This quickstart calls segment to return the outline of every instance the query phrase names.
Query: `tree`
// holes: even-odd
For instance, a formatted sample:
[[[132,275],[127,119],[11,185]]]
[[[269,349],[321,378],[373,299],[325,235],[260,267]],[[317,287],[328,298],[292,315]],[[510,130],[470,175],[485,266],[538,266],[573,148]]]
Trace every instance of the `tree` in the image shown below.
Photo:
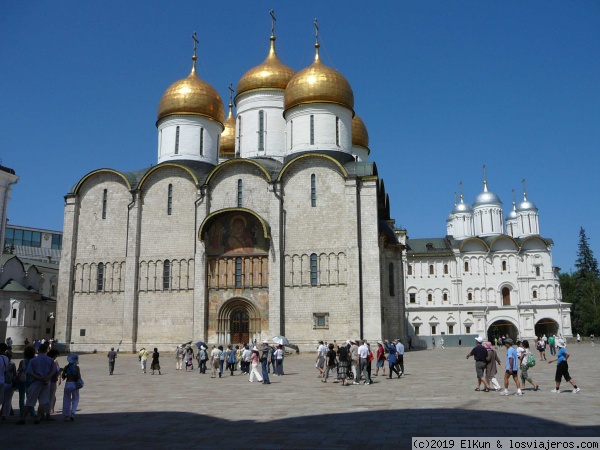
[[[598,267],[598,263],[594,256],[592,251],[589,246],[589,242],[583,227],[580,227],[579,238],[578,251],[576,263],[577,271],[576,273],[578,277],[586,277],[591,275],[597,279],[600,275]]]

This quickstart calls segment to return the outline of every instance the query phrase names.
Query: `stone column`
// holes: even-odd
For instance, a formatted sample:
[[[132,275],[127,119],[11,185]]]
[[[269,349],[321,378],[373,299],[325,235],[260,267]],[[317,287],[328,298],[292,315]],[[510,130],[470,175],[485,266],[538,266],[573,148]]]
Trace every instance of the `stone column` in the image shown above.
[[[128,235],[126,259],[124,295],[123,332],[123,340],[122,344],[125,348],[129,347],[132,352],[136,352],[138,325],[138,311],[139,291],[138,287],[139,279],[139,263],[140,241],[141,217],[142,213],[141,202],[141,191],[135,191],[132,202],[129,206],[128,223]]]

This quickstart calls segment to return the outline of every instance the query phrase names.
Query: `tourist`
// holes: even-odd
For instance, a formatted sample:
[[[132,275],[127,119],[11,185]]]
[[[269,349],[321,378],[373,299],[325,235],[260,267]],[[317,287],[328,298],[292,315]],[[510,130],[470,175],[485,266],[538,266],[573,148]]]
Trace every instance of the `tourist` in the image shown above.
[[[397,356],[396,363],[397,371],[399,378],[403,376],[404,376],[404,355],[405,351],[404,346],[400,340],[401,339],[397,339],[395,343],[396,350]]]
[[[224,370],[225,360],[225,353],[224,349],[222,345],[221,345],[218,347],[220,351],[219,362],[219,376],[221,379]]]
[[[107,356],[109,364],[109,375],[113,375],[117,354],[114,350],[114,347],[111,347],[111,349],[108,353]]]
[[[185,351],[184,360],[185,370],[186,372],[191,371],[193,371],[193,360],[194,356],[192,347],[188,346]]]
[[[328,344],[328,350],[326,353],[326,367],[323,378],[322,382],[326,384],[329,377],[329,373],[334,371],[337,365],[337,354],[334,348],[334,344]]]
[[[256,377],[256,378],[259,382],[263,382],[263,379],[257,369],[259,360],[259,353],[258,349],[254,348],[252,352],[251,361],[251,370],[249,378],[249,382],[253,383],[253,378]]]
[[[519,358],[520,366],[520,374],[521,384],[524,389],[527,380],[534,388],[534,392],[535,391],[539,390],[539,386],[529,377],[528,372],[529,367],[528,362],[529,355],[532,354],[530,350],[529,344],[527,340],[523,340],[521,344],[523,348],[523,351]]]
[[[227,347],[227,351],[225,353],[225,357],[227,365],[226,367],[230,372],[230,376],[234,376],[235,364],[235,350],[234,350],[232,345],[230,343]]]
[[[577,385],[575,381],[571,377],[569,373],[568,362],[569,356],[570,358],[570,353],[567,352],[565,344],[563,340],[559,339],[556,343],[557,348],[558,346],[557,358],[553,360],[548,361],[548,364],[552,363],[557,361],[557,364],[555,376],[555,389],[550,392],[555,393],[560,393],[560,386],[561,380],[564,376],[565,381],[569,382],[573,387],[572,393],[578,393],[581,389]]]
[[[4,350],[0,347],[0,367],[1,373],[4,378],[3,381],[0,377],[0,402],[1,408],[0,412],[1,420],[5,420],[10,415],[11,411],[12,398],[13,396],[17,372],[15,364],[12,360],[12,351],[8,349]],[[1,355],[2,351],[5,354]]]
[[[435,338],[432,337],[432,348],[435,349],[436,349],[436,343]]]
[[[198,351],[199,369],[199,373],[204,374],[206,373],[207,364],[208,358],[209,360],[207,349],[205,346],[201,346],[199,352]]]
[[[518,368],[519,362],[516,351],[513,347],[513,339],[507,338],[502,341],[507,349],[507,353],[505,365],[506,370],[504,377],[504,390],[501,395],[508,396],[509,394],[508,390],[510,378],[512,377],[517,387],[517,395],[523,395],[521,389],[518,378]]]
[[[276,366],[276,375],[279,376],[283,376],[284,374],[283,368],[284,354],[283,346],[279,343],[275,352]]]
[[[501,362],[496,351],[492,346],[491,342],[485,342],[484,346],[487,352],[486,363],[486,379],[491,389],[492,384],[496,391],[500,391],[501,387],[496,378],[497,371],[497,367],[501,366]]]
[[[445,349],[444,344],[444,340],[442,336],[440,339],[440,347],[441,349]]]
[[[77,353],[67,356],[68,363],[65,367],[62,374],[62,378],[66,380],[64,390],[62,415],[64,421],[74,421],[80,397],[77,383],[81,378],[81,372],[78,363],[79,361]]]
[[[324,373],[325,360],[326,358],[327,348],[324,344],[323,341],[319,341],[319,345],[317,351],[317,355],[315,367],[319,372],[318,378],[322,378]]]
[[[178,345],[175,352],[176,366],[176,370],[181,370],[183,366],[183,359],[185,355],[185,351],[182,347]]]
[[[350,343],[351,344],[350,348],[351,368],[354,376],[354,380],[353,384],[359,384],[360,378],[360,358],[358,350],[358,346],[357,341],[352,340]]]
[[[141,363],[141,368],[143,373],[146,373],[147,361],[149,354],[145,348],[141,348],[139,352],[138,358]]]
[[[397,377],[400,378],[400,374],[396,368],[397,358],[397,350],[394,343],[390,343],[385,339],[384,344],[389,353],[388,357],[389,367],[389,375],[388,380],[393,378],[392,372],[396,373]]]
[[[249,348],[248,344],[246,344],[243,351],[241,356],[242,358],[241,366],[242,370],[242,374],[249,374],[250,370],[250,364],[252,353],[252,352]]]
[[[555,335],[551,335],[548,339],[548,343],[550,347],[550,351],[552,356],[556,355],[555,343],[555,339],[556,339]]]
[[[241,358],[242,352],[241,348],[242,344],[235,346],[235,370],[237,371],[239,367],[238,368],[238,364],[241,364]]]
[[[383,372],[383,376],[385,376],[386,375],[385,370],[385,363],[386,359],[385,352],[383,345],[381,341],[378,341],[378,347],[376,357],[377,362],[376,363],[376,372],[373,376],[378,376],[379,369],[382,368]]]
[[[348,371],[349,359],[348,347],[342,345],[338,347],[337,355],[338,357],[337,375],[337,379],[342,381],[342,386],[346,386],[350,384],[346,383]]]
[[[55,410],[57,386],[61,384],[61,379],[60,374],[62,370],[59,364],[57,359],[59,355],[59,351],[56,349],[49,350],[47,355],[54,360],[56,367],[56,371],[50,380],[51,385],[50,398],[50,410],[46,414],[46,420],[54,420],[50,418],[50,414],[54,414]]]
[[[595,335],[593,334],[590,335],[590,340],[592,348],[594,345],[595,347]]]
[[[7,346],[7,350],[8,350],[12,351],[13,341],[11,337],[7,337],[6,342]]]
[[[34,421],[35,424],[39,424],[42,417],[49,411],[50,395],[51,386],[50,385],[50,380],[56,371],[56,365],[53,359],[46,355],[47,348],[47,344],[40,344],[38,355],[29,362],[26,373],[30,374],[33,380],[27,389],[26,406],[33,407],[39,402],[37,415]],[[16,423],[20,425],[25,424],[26,410],[21,413],[20,420]]]
[[[156,370],[160,376],[161,375],[161,371],[159,359],[160,355],[157,348],[155,347],[153,351],[152,357],[151,368],[152,371],[151,375],[153,375]]]
[[[579,333],[577,333],[576,338],[577,344],[580,344],[581,340],[581,337]]]
[[[221,350],[214,345],[213,345],[211,353],[212,373],[211,379],[212,378],[216,378],[219,366],[219,362],[221,354]],[[221,378],[221,374],[219,371],[219,378]]]
[[[367,385],[371,384],[367,367],[368,362],[369,350],[366,341],[363,340],[358,348],[359,358],[359,371],[360,375],[359,375],[358,379],[355,379],[354,384],[359,384],[360,379],[364,379],[364,384]]]
[[[269,346],[269,354],[268,369],[268,373],[271,373],[271,369],[273,372],[274,375],[275,373],[275,367],[276,363],[275,356],[275,350],[274,346]]]
[[[36,417],[36,412],[34,407],[29,408],[25,406],[26,391],[33,380],[32,376],[26,373],[29,364],[35,356],[35,348],[31,345],[25,345],[23,353],[23,359],[19,364],[17,372],[17,382],[19,393],[19,408],[20,414],[28,410],[31,417]]]
[[[270,348],[267,341],[263,341],[260,359],[262,372],[263,382],[265,384],[270,384],[270,380],[268,374],[268,365],[270,358]]]
[[[482,381],[485,387],[485,392],[489,392],[490,387],[484,375],[484,372],[487,365],[487,359],[488,353],[486,348],[482,346],[483,341],[482,337],[479,336],[475,338],[476,344],[470,352],[466,357],[468,360],[472,355],[475,361],[477,381],[477,386],[474,391],[480,391],[480,388]]]
[[[537,344],[537,348],[540,354],[540,360],[546,361],[545,350],[545,344],[542,338],[538,338]]]

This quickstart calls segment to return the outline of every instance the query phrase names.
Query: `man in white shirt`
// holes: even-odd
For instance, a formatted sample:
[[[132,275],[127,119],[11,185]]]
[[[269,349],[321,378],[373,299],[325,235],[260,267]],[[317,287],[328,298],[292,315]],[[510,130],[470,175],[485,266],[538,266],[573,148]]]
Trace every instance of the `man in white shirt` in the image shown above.
[[[319,378],[323,377],[324,372],[325,360],[326,359],[327,347],[325,346],[323,341],[319,341],[319,345],[317,351],[317,357],[315,366],[316,368],[319,372]]]
[[[399,378],[404,375],[404,354],[405,350],[403,345],[400,340],[397,340],[396,343],[397,358],[396,362],[398,369],[398,376]]]
[[[250,370],[250,363],[252,354],[252,350],[250,350],[248,345],[246,345],[243,350],[241,355],[242,361],[242,374],[249,374]]]
[[[371,381],[369,377],[368,368],[367,370],[368,361],[369,349],[364,339],[358,349],[360,365],[360,373],[362,373],[362,378],[364,378],[364,384],[367,385],[371,384]],[[353,383],[355,384],[359,384],[360,378]]]

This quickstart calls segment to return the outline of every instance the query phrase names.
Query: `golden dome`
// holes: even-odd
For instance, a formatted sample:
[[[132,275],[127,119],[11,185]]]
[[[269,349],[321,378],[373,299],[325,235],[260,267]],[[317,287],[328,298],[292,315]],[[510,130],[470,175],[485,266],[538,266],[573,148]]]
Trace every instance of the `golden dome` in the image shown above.
[[[352,120],[352,146],[360,146],[369,149],[369,138],[367,129],[364,123],[360,117],[355,114]]]
[[[302,103],[336,103],[347,107],[353,110],[354,104],[354,98],[351,86],[342,74],[336,70],[325,65],[321,61],[319,55],[319,43],[315,43],[316,53],[314,63],[297,73],[289,82],[285,91],[284,104],[284,109],[287,110]]]
[[[236,120],[233,114],[232,109],[232,104],[230,101],[229,106],[229,113],[227,117],[224,122],[224,130],[221,134],[220,155],[223,157],[231,157],[235,156],[235,136]]]
[[[237,96],[249,91],[256,89],[279,89],[284,90],[290,80],[294,76],[295,71],[282,63],[277,56],[275,49],[275,36],[271,34],[270,41],[270,50],[265,60],[259,65],[247,71],[237,84]]]
[[[161,99],[158,108],[157,121],[169,115],[175,114],[204,116],[223,124],[224,114],[224,108],[222,100],[216,90],[209,84],[203,81],[197,76],[195,66],[196,57],[194,54],[192,69],[188,77],[175,82],[166,90]]]

